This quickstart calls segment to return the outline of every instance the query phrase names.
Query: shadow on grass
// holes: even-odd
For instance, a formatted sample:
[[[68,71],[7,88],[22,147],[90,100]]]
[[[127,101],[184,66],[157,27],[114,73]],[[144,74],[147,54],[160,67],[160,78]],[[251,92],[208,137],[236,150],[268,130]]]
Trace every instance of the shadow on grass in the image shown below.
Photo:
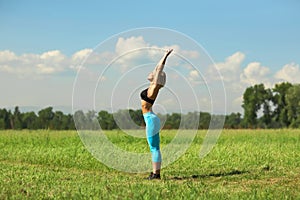
[[[213,177],[223,177],[228,176],[239,175],[247,173],[249,173],[249,171],[231,170],[233,171],[227,172],[217,173],[203,174],[199,174],[201,175],[196,174],[189,176],[175,176],[170,178],[170,180],[178,180],[195,179],[199,179]]]

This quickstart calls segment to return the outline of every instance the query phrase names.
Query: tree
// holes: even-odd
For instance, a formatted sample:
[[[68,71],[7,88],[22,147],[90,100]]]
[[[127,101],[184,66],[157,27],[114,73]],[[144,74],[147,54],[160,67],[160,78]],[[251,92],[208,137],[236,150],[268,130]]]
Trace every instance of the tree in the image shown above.
[[[231,113],[231,114],[226,116],[225,121],[224,127],[227,128],[240,128],[240,124],[242,120],[241,115],[240,113]]]
[[[260,90],[260,103],[263,111],[262,112],[263,114],[259,121],[261,122],[259,127],[262,128],[268,128],[271,123],[272,119],[272,115],[271,106],[272,99],[273,97],[271,89],[263,89],[265,90]]]
[[[270,109],[269,105],[270,105],[271,94],[270,90],[266,90],[263,84],[259,84],[257,85],[251,86],[246,89],[243,95],[243,102],[242,106],[244,109],[244,115],[243,126],[252,128],[250,127],[256,128],[257,126],[257,116],[258,112],[261,108],[262,104],[263,106],[263,112],[267,115],[268,115],[265,121],[268,121],[270,117],[269,118],[270,113]]]
[[[198,129],[199,125],[199,114],[200,116],[199,112],[189,112],[185,115],[183,115],[183,120],[182,125],[183,123],[182,127],[186,129]]]
[[[286,99],[286,95],[290,87],[291,89],[292,85],[293,84],[286,82],[282,82],[284,83],[276,84],[274,89],[273,87],[273,96],[272,101],[275,108],[273,113],[273,117],[274,121],[280,125],[280,127],[288,127],[291,122],[288,119],[288,115]]]
[[[164,127],[168,129],[172,128],[173,129],[178,129],[180,126],[181,118],[181,114],[179,113],[172,113],[171,115],[167,114],[166,122],[165,123]]]
[[[211,118],[211,117],[210,113],[206,112],[200,112],[199,124],[198,128],[201,129],[208,129],[210,124]]]
[[[87,128],[86,123],[87,125],[87,120],[85,115],[83,111],[81,110],[79,110],[75,112],[73,118],[74,116],[75,125],[77,129],[82,130]]]
[[[54,114],[52,110],[54,108],[50,107],[46,107],[48,108],[43,109],[38,112],[39,122],[39,126],[44,129],[50,129],[54,128],[49,125],[52,125],[51,122],[54,117]]]
[[[36,129],[40,128],[38,126],[38,119],[37,115],[33,112],[26,112],[28,113],[24,113],[22,118],[23,124],[23,128],[30,129]]]
[[[129,114],[131,118],[135,123],[138,126],[142,126],[144,125],[144,121],[142,113],[142,110],[141,109],[135,110],[129,109]]]
[[[55,130],[62,130],[66,129],[66,124],[63,124],[64,117],[65,117],[63,113],[64,112],[58,111],[57,110],[54,114],[54,115],[50,123],[50,127]]]
[[[293,85],[293,86],[289,88],[286,94],[286,98],[285,98],[287,106],[286,105],[287,110],[287,114],[288,120],[290,123],[290,127],[295,128],[299,128],[300,126],[300,84],[296,84],[298,85]]]
[[[244,110],[244,118],[243,123],[245,127],[248,127],[254,124],[256,124],[256,120],[257,116],[256,111],[257,111],[256,104],[256,99],[254,94],[255,92],[254,87],[251,86],[246,89],[243,95],[243,102],[242,106]]]
[[[12,129],[21,129],[23,128],[22,119],[22,115],[20,111],[18,106],[16,106],[14,110],[12,117],[11,115],[11,120],[12,124],[11,122]]]
[[[85,125],[87,125],[87,129],[92,130],[97,130],[99,128],[96,114],[96,111],[92,110],[91,110],[87,112],[86,115],[87,124]]]
[[[139,114],[136,113],[131,110],[127,110],[123,109],[125,110],[119,110],[115,113],[113,113],[113,118],[115,121],[118,127],[118,128],[123,129],[136,129],[140,127],[141,126],[136,124],[138,123],[136,122],[141,123],[141,119],[138,118],[142,116],[141,112],[139,112]],[[138,115],[140,116],[137,116]]]
[[[69,114],[65,116],[64,120],[63,120],[66,125],[66,129],[69,130],[75,130],[76,129],[73,117],[71,114]]]
[[[8,112],[6,109],[0,109],[0,129],[9,129],[11,128],[10,119],[11,114],[9,110]]]
[[[117,127],[112,114],[111,114],[106,111],[100,111],[98,114],[98,119],[101,129],[107,130],[111,130],[117,128]]]

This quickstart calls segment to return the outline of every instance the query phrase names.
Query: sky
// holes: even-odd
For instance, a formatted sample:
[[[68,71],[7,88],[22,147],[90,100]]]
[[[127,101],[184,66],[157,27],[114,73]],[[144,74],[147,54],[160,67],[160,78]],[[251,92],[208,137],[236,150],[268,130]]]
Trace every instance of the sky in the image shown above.
[[[166,67],[167,83],[156,102],[158,112],[194,111],[199,109],[210,112],[243,112],[241,105],[244,90],[251,85],[262,83],[271,88],[277,83],[285,81],[298,84],[300,80],[300,36],[300,1],[293,0],[240,1],[236,0],[220,1],[138,1],[38,1],[32,0],[24,1],[0,1],[0,108],[25,107],[25,106],[41,108],[48,106],[63,108],[82,107],[89,109],[106,110],[126,108],[139,109],[139,90],[146,86],[147,82],[145,77],[159,59],[162,52],[158,49],[174,48],[174,54],[170,56]],[[121,57],[121,55],[135,48],[148,48],[149,51],[141,51]],[[114,58],[118,58],[103,75],[102,72]],[[151,29],[144,27],[156,27],[156,36],[151,38]],[[180,56],[189,60],[194,64],[189,66]]]

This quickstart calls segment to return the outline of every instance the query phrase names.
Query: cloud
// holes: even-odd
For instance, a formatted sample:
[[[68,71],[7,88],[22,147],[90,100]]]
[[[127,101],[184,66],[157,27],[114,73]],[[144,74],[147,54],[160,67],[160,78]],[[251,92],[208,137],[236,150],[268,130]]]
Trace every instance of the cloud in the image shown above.
[[[252,62],[251,64],[250,62],[247,66],[243,71],[240,76],[241,82],[245,83],[247,85],[253,85],[263,83],[268,87],[271,87],[271,80],[269,74],[270,76],[270,69],[267,67],[262,66],[261,63],[257,62]]]
[[[53,50],[55,51],[50,51],[43,53],[37,63],[32,63],[35,64],[36,64],[37,73],[42,74],[52,74],[64,71],[65,69],[65,65],[68,65],[68,61],[69,62],[66,56],[62,54],[59,50]]]
[[[0,51],[0,63],[4,63],[13,61],[17,59],[17,57],[14,52],[12,52],[8,50],[3,50],[5,51]]]
[[[53,74],[65,71],[66,67],[69,63],[68,58],[64,55],[58,50],[49,51],[41,54],[23,54],[19,56],[8,50],[0,51],[0,71],[18,75],[22,77],[26,76],[39,75]]]
[[[192,70],[190,73],[190,77],[194,80],[199,78],[199,74],[197,70]]]
[[[189,59],[197,58],[200,55],[195,51],[183,50],[176,44],[161,47],[147,43],[142,36],[129,37],[128,38],[120,37],[115,44],[114,48],[110,51],[97,52],[97,49],[94,50],[89,48],[82,49],[69,56],[64,55],[60,50],[53,50],[41,53],[41,54],[28,54],[17,55],[13,52],[8,50],[0,51],[0,71],[12,74],[16,74],[20,77],[27,77],[31,76],[36,77],[41,77],[45,75],[58,75],[64,72],[75,72],[79,69],[85,68],[89,68],[89,70],[100,70],[99,66],[103,68],[113,61],[112,66],[115,66],[119,72],[123,73],[130,68],[147,63],[157,63],[163,54],[163,49],[173,48],[177,53]],[[174,56],[168,63],[168,65],[177,66],[180,64],[180,58]]]
[[[241,65],[245,58],[245,55],[241,52],[237,52],[232,55],[226,58],[224,62],[220,62],[215,64],[215,68],[213,65],[209,70],[209,74],[211,75],[212,79],[219,79],[220,77],[224,82],[228,82],[237,81],[239,78],[241,70]],[[222,77],[219,76],[218,71],[219,72],[221,76]]]
[[[226,92],[228,109],[232,112],[240,112],[243,93],[246,88],[252,85],[263,83],[267,87],[272,87],[273,80],[271,71],[268,67],[262,66],[262,64],[258,62],[251,62],[245,65],[245,67],[243,63],[246,57],[244,53],[238,51],[233,54],[229,56],[222,62],[218,62],[207,70],[207,74],[208,80],[212,80],[217,81],[222,80],[224,84]],[[207,84],[212,85],[215,83],[211,82]],[[223,88],[219,88],[220,91]],[[217,73],[219,72],[221,76]]]
[[[0,71],[12,74],[15,74],[20,77],[28,77],[39,78],[45,75],[55,75],[59,74],[63,72],[76,72],[82,65],[86,58],[88,58],[84,64],[87,65],[92,64],[105,65],[109,63],[113,55],[109,52],[99,53],[95,52],[95,54],[92,49],[82,49],[82,50],[75,52],[72,56],[68,57],[58,50],[47,51],[40,54],[28,54],[17,55],[13,52],[8,50],[0,51]]]
[[[147,63],[156,63],[160,60],[163,55],[165,50],[169,49],[173,49],[175,53],[186,59],[194,59],[199,57],[199,53],[197,51],[181,49],[179,45],[175,44],[166,46],[162,46],[152,45],[146,42],[142,36],[132,37],[126,38],[120,37],[117,42],[115,47],[115,51],[118,57],[116,57],[116,64],[121,65],[121,71],[123,72],[134,66]],[[185,61],[181,58],[177,56],[172,56],[172,59],[168,59],[167,66],[176,66],[183,65]]]
[[[196,70],[191,70],[189,73],[188,79],[193,85],[201,83],[201,79],[202,80],[198,71]]]
[[[54,51],[49,51],[44,53],[39,57],[45,62],[57,63],[57,64],[62,62],[64,61],[66,57],[58,50],[52,50]]]
[[[93,65],[96,66],[99,70],[99,66],[104,68],[106,66],[116,57],[116,53],[107,51],[105,52],[98,52],[91,49],[86,48],[76,52],[71,56],[70,64],[70,68],[76,70],[80,69],[82,70],[83,68],[87,70],[87,68],[93,68],[89,66]],[[90,72],[93,73],[95,72]]]
[[[81,62],[89,56],[93,51],[94,50],[90,49],[86,48],[87,49],[83,49],[74,53],[71,58],[74,62]]]
[[[142,36],[138,36],[140,37],[134,37],[124,38],[122,37],[118,38],[118,40],[116,44],[115,50],[118,55],[120,55],[133,50],[136,49],[147,47],[151,46],[145,42]]]
[[[47,76],[59,76],[63,73],[75,73],[83,65],[81,70],[83,80],[96,82],[99,78],[99,73],[109,64],[115,59],[115,63],[113,63],[114,71],[103,74],[100,79],[101,84],[109,84],[114,82],[124,70],[132,69],[138,65],[147,64],[155,65],[162,57],[164,49],[173,48],[174,50],[167,62],[167,68],[166,70],[168,79],[173,81],[172,87],[179,87],[183,77],[190,82],[192,87],[199,89],[199,84],[207,83],[212,91],[222,93],[223,89],[219,83],[222,80],[225,86],[227,99],[227,104],[229,112],[241,112],[241,106],[243,93],[247,87],[257,84],[263,83],[266,87],[272,87],[276,82],[283,81],[287,81],[293,83],[299,83],[300,71],[299,64],[293,63],[286,64],[279,71],[273,71],[259,62],[250,62],[244,64],[246,55],[240,51],[236,52],[231,55],[211,66],[206,71],[201,68],[201,71],[189,64],[182,58],[199,60],[200,56],[198,52],[186,49],[182,49],[179,45],[173,44],[169,46],[158,46],[152,45],[146,42],[143,37],[130,37],[126,38],[120,38],[111,47],[110,51],[97,52],[97,49],[91,49],[87,48],[80,50],[69,56],[66,55],[59,50],[53,50],[37,54],[27,53],[19,55],[9,50],[0,51],[0,72],[3,77],[13,77],[15,74],[18,77],[26,77],[30,81]],[[206,98],[204,93],[199,98],[200,105],[209,106],[210,102]],[[162,105],[173,105],[174,101],[166,101]],[[184,100],[182,105],[189,106],[188,101]],[[21,85],[22,81],[13,80],[16,84]],[[131,73],[132,77],[138,76],[138,73]],[[39,88],[38,84],[32,88]],[[61,92],[61,88],[56,89]],[[183,95],[187,92],[183,90]],[[33,95],[33,99],[38,97]],[[223,99],[218,99],[218,101],[223,101]],[[133,51],[135,49],[143,49]],[[37,89],[32,89],[33,92]]]
[[[117,42],[115,46],[115,49],[116,57],[114,58],[116,66],[123,73],[129,69],[138,65],[149,62],[149,56],[145,48],[151,47],[144,40],[142,36],[138,36],[140,37],[132,37],[126,38],[120,37]]]
[[[274,77],[279,80],[282,81],[286,81],[292,83],[299,83],[300,81],[300,72],[299,65],[294,63],[292,63],[284,65],[282,69],[277,72]]]
[[[56,69],[53,67],[48,66],[44,64],[37,64],[37,73],[42,74],[52,74],[58,71],[62,71],[57,69]]]

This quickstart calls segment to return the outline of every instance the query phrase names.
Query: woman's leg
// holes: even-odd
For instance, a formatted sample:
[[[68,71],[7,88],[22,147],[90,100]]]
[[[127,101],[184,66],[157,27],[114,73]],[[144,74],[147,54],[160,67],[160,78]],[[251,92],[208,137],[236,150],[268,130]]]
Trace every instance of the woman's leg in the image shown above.
[[[160,119],[153,113],[147,113],[143,115],[146,123],[146,133],[147,139],[152,157],[152,164],[153,170],[152,174],[147,178],[149,179],[160,179],[160,174],[161,164],[162,158],[161,160],[160,142],[160,138],[159,134],[160,128]]]
[[[161,162],[152,162],[153,170],[153,174],[160,174],[161,164]]]
[[[151,136],[147,135],[147,139],[150,149],[151,155],[152,153],[152,158],[153,174],[160,174],[161,164],[161,159],[160,142],[159,133],[158,133],[153,136]]]

